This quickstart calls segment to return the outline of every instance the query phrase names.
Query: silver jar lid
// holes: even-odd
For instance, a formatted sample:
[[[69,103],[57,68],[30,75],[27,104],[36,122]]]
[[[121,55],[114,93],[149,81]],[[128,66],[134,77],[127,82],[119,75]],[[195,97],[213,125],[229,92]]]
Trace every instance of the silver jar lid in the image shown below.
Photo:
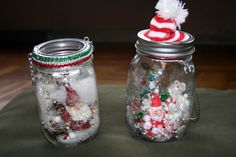
[[[195,52],[195,48],[193,45],[194,37],[190,34],[185,32],[183,32],[189,36],[189,37],[186,41],[182,42],[176,42],[178,43],[172,42],[157,42],[149,40],[145,40],[143,37],[143,32],[146,31],[147,30],[141,31],[138,34],[138,39],[135,45],[138,54],[145,55],[160,58],[179,58],[193,54]]]

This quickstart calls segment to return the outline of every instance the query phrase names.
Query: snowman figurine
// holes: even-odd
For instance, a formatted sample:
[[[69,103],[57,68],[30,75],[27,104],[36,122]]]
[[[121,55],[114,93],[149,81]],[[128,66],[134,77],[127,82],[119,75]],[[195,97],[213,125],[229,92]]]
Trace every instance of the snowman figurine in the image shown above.
[[[190,101],[188,100],[188,96],[185,92],[185,95],[184,93],[186,89],[186,84],[177,80],[170,84],[170,85],[168,89],[168,91],[170,95],[170,96],[176,104],[176,106],[182,113],[184,117],[188,117],[189,115],[189,111]],[[169,108],[171,108],[171,105],[169,105]]]

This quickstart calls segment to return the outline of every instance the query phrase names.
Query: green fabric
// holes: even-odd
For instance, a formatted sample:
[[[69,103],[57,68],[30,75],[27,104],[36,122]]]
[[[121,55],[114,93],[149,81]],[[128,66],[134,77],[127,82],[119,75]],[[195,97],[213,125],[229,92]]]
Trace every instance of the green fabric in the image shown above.
[[[225,91],[205,89],[200,89],[199,94],[201,106],[201,117],[199,122],[191,124],[187,133],[183,139],[177,142],[167,143],[153,143],[138,139],[132,138],[129,134],[125,124],[125,115],[124,111],[125,99],[125,93],[124,86],[101,86],[99,90],[101,125],[98,135],[92,140],[79,146],[70,148],[59,148],[47,142],[41,134],[37,111],[36,103],[31,90],[26,91],[19,95],[0,112],[0,157],[21,156],[28,157],[26,156],[34,157],[38,156],[51,157],[68,157],[72,156],[81,157],[88,157],[92,156],[101,157],[109,156],[114,157],[121,157],[125,156],[132,157],[183,157],[187,156],[196,157],[231,157],[236,156],[236,111],[235,107],[236,97],[236,90],[229,90]]]

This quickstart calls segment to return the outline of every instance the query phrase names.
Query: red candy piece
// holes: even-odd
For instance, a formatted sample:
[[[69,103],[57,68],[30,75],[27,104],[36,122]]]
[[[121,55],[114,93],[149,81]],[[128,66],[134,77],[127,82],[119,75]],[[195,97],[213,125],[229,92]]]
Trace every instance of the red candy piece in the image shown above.
[[[75,90],[71,88],[69,84],[68,83],[65,87],[67,92],[67,97],[66,102],[67,106],[74,106],[78,101],[79,103],[79,97]]]
[[[159,95],[155,93],[154,92],[153,97],[151,101],[151,106],[153,107],[157,107],[162,106],[162,103]]]
[[[61,113],[62,119],[66,122],[70,121],[71,117],[69,113],[69,112],[66,111],[62,111]]]

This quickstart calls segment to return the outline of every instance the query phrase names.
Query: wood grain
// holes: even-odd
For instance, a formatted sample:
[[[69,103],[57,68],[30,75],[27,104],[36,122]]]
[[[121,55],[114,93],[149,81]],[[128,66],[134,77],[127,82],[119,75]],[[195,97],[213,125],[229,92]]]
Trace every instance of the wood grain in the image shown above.
[[[236,46],[197,46],[197,50],[194,56],[194,62],[196,67],[197,79],[197,83],[198,87],[205,88],[230,89],[236,89],[236,61],[235,57],[236,51]],[[97,82],[99,85],[104,84],[117,84],[121,85],[126,83],[128,66],[131,60],[135,53],[135,49],[133,44],[95,44],[96,48],[94,54],[95,58],[94,61],[94,65],[97,77]],[[8,103],[16,94],[20,93],[23,89],[31,87],[31,81],[30,81],[28,64],[27,55],[31,50],[31,48],[19,48],[21,49],[1,50],[0,51],[0,109]]]

